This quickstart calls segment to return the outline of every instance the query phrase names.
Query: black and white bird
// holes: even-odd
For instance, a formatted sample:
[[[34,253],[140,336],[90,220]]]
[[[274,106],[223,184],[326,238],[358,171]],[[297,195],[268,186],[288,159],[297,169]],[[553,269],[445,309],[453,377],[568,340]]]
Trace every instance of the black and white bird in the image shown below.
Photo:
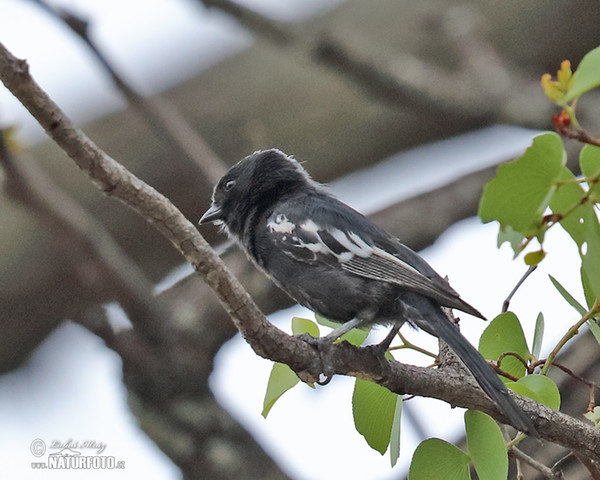
[[[395,326],[385,342],[386,347],[405,321],[445,341],[470,370],[481,387],[517,429],[535,435],[535,429],[531,421],[510,396],[506,387],[480,354],[460,333],[456,327],[441,310],[442,306],[457,309],[483,319],[478,311],[460,298],[457,292],[418,255],[390,234],[347,205],[334,198],[324,187],[312,180],[304,168],[293,158],[276,149],[254,152],[236,164],[223,176],[214,189],[211,206],[201,218],[200,224],[212,222],[221,225],[228,235],[235,239],[253,262],[282,289],[299,303],[326,318],[344,324],[323,339],[330,342],[353,328],[379,324]]]

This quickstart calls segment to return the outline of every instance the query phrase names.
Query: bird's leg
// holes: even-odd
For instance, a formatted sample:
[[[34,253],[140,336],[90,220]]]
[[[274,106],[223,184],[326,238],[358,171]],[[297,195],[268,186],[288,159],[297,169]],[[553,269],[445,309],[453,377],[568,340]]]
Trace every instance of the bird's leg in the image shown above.
[[[353,329],[361,327],[365,323],[364,319],[356,318],[342,324],[323,337],[318,340],[324,341],[322,342],[332,343],[339,338]]]
[[[361,326],[365,323],[364,319],[356,318],[342,324],[323,337],[316,338],[306,334],[299,335],[300,337],[312,345],[316,346],[319,352],[323,364],[325,379],[317,382],[320,385],[325,385],[330,382],[334,374],[333,368],[330,361],[330,346],[339,338],[353,329]]]
[[[390,331],[388,334],[384,339],[384,340],[377,345],[376,346],[381,352],[383,355],[387,351],[390,345],[398,333],[401,327],[399,326],[394,326]]]

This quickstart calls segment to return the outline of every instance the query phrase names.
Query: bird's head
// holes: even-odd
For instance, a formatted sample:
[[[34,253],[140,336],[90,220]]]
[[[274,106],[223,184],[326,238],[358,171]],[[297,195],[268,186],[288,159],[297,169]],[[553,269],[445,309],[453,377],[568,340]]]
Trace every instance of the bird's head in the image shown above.
[[[283,196],[291,193],[298,189],[313,185],[313,181],[301,165],[295,159],[276,149],[256,151],[235,164],[219,181],[214,188],[211,206],[204,214],[198,223],[202,224],[214,222],[227,228],[230,232],[239,237],[245,220],[250,212],[264,211],[274,204]]]

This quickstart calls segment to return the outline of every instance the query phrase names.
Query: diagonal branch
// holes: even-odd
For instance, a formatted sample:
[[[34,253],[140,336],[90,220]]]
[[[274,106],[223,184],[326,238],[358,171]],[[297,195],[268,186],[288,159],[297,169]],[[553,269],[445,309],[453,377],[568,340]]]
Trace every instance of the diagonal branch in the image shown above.
[[[75,127],[65,115],[30,76],[26,62],[16,58],[0,43],[0,79],[31,113],[46,131],[89,177],[94,184],[108,195],[118,198],[158,229],[193,266],[215,292],[237,328],[258,355],[289,365],[305,380],[316,380],[322,371],[322,363],[316,348],[298,338],[289,336],[268,322],[248,294],[215,254],[200,234],[169,200],[139,179],[100,149],[79,129]],[[437,370],[401,364],[397,362],[383,363],[367,349],[354,347],[346,342],[332,346],[332,366],[335,373],[353,376],[373,381],[396,393],[406,393],[437,398],[454,405],[484,411],[500,421],[508,422],[463,372],[448,368]],[[529,414],[541,437],[573,450],[593,461],[600,461],[600,431],[580,421],[527,399],[516,397],[525,412]]]
[[[58,10],[47,4],[45,0],[33,0],[41,7],[55,17],[59,19],[84,41],[99,62],[108,73],[113,81],[116,87],[126,99],[130,105],[154,130],[159,137],[184,157],[188,159],[200,169],[211,185],[215,184],[226,171],[226,167],[202,137],[193,129],[189,123],[173,105],[163,98],[157,97],[150,99],[145,98],[126,82],[112,66],[110,62],[93,41],[89,34],[89,23],[64,9]]]
[[[0,162],[5,174],[5,188],[8,197],[24,205],[37,215],[40,221],[48,225],[61,235],[72,250],[82,252],[86,261],[90,261],[96,270],[95,275],[87,275],[88,279],[94,283],[94,289],[100,292],[99,298],[104,294],[116,299],[127,313],[138,333],[142,334],[153,343],[168,340],[170,311],[165,302],[153,297],[153,286],[141,270],[120,248],[101,224],[90,217],[86,211],[48,178],[43,171],[32,162],[18,162],[10,152],[0,131]]]
[[[406,51],[381,55],[379,45],[369,45],[354,32],[352,44],[345,39],[330,33],[315,34],[267,18],[231,0],[197,0],[206,7],[221,10],[260,38],[280,48],[294,49],[313,62],[322,64],[350,80],[367,94],[386,104],[407,106],[417,113],[425,112],[467,119],[474,123],[489,124],[499,120],[510,123],[540,125],[550,114],[550,106],[545,102],[531,102],[531,93],[539,89],[538,82],[510,70],[483,35],[471,36],[466,40],[450,33],[444,39],[453,44],[465,63],[458,72],[453,72],[422,60]],[[518,101],[506,102],[509,90]]]

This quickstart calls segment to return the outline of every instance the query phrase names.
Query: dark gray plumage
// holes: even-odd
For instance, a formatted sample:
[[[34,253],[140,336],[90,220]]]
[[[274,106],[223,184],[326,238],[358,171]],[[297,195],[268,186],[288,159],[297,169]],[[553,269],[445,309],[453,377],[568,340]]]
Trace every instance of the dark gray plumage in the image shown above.
[[[277,149],[256,152],[237,163],[215,186],[212,205],[199,222],[220,224],[229,235],[236,239],[247,254],[275,283],[299,303],[329,319],[351,325],[385,324],[398,326],[407,321],[433,335],[443,339],[462,360],[482,388],[517,428],[535,435],[535,429],[531,421],[509,395],[507,389],[484,359],[442,312],[441,306],[454,308],[484,319],[478,311],[460,298],[457,292],[418,255],[359,213],[336,199],[312,179],[297,161]]]

